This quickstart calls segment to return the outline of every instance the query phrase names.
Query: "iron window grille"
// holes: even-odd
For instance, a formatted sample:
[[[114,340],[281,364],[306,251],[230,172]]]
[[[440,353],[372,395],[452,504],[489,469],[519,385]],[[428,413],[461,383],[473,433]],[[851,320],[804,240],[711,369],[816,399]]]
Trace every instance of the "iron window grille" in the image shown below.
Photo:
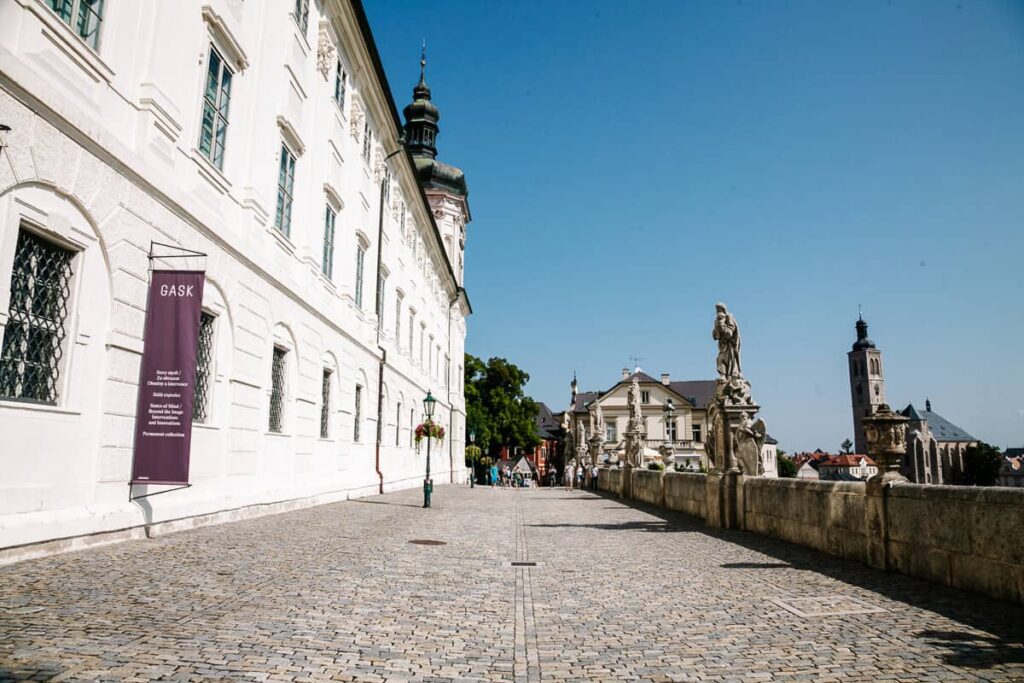
[[[395,445],[398,446],[400,445],[400,423],[402,412],[402,405],[399,401],[396,406],[396,412],[395,435]]]
[[[409,434],[409,445],[411,448],[414,444],[415,420],[415,408],[410,409]]]
[[[334,95],[335,101],[338,107],[344,110],[347,86],[347,74],[343,68],[340,60],[337,61]]]
[[[210,402],[212,386],[211,377],[213,349],[215,316],[205,312],[201,313],[197,354],[197,359],[194,394],[193,421],[199,423],[207,423],[209,419]]]
[[[25,230],[20,230],[18,237],[11,277],[10,302],[0,355],[0,397],[56,405],[58,396],[65,327],[71,290],[73,251],[61,247]]]
[[[295,20],[304,36],[308,30],[309,10],[309,0],[296,0],[295,5],[295,10],[294,14]]]
[[[72,27],[78,36],[93,50],[97,50],[99,34],[103,16],[103,0],[49,0],[48,4],[62,21]]]
[[[363,387],[357,384],[355,389],[354,412],[354,432],[353,437],[355,442],[360,442],[360,437],[362,393]]]
[[[410,358],[412,358],[414,350],[415,322],[415,315],[410,311],[408,318],[409,323],[408,340],[408,351]]]
[[[332,371],[324,368],[322,378],[322,399],[320,419],[320,437],[324,439],[329,437],[330,430],[329,426],[330,418],[330,390]]]
[[[290,233],[290,229],[293,198],[293,191],[296,159],[286,145],[282,144],[278,186],[277,207],[275,221],[275,227],[287,237]]]
[[[270,406],[269,415],[269,431],[275,433],[281,433],[283,429],[283,423],[285,388],[285,372],[287,351],[280,347],[273,347]]]
[[[211,44],[209,53],[206,86],[204,94],[202,122],[199,144],[200,153],[219,169],[223,169],[223,162],[233,73],[218,51]]]
[[[323,249],[322,272],[329,279],[333,279],[334,242],[335,236],[336,214],[328,205],[325,210],[324,238]]]
[[[363,288],[364,280],[363,275],[365,256],[365,248],[360,245],[357,248],[355,282],[355,302],[357,307],[361,309],[363,305]]]

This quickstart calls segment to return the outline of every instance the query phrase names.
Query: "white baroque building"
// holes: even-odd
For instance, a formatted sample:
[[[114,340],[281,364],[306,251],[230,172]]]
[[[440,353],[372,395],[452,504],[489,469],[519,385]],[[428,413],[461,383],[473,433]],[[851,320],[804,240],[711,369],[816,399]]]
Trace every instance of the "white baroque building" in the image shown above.
[[[402,124],[359,0],[200,1],[4,0],[0,10],[0,214],[0,560],[420,485],[426,457],[412,443],[428,389],[439,401],[435,420],[445,424],[449,438],[433,447],[432,474],[437,483],[463,480],[464,415],[462,361],[469,303],[462,285],[465,226],[470,218],[462,172],[433,160],[438,115],[422,77]],[[155,241],[205,253],[206,272],[189,488],[128,502],[134,427],[151,247]],[[136,497],[160,488],[135,486]]]

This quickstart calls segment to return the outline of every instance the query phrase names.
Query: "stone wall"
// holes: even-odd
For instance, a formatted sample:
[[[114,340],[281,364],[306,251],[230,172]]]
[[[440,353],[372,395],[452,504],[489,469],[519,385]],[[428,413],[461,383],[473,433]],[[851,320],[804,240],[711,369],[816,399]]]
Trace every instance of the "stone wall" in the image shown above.
[[[863,560],[866,552],[865,529],[865,487],[864,483],[789,479],[745,478],[742,483],[743,497],[743,529],[784,540],[848,559]]]
[[[902,485],[891,488],[886,501],[887,552],[892,570],[951,586],[1024,603],[1024,490],[1018,488],[909,485]]]
[[[662,480],[663,472],[659,471],[642,469],[634,469],[631,474],[632,480],[632,497],[648,504],[662,506],[664,499],[664,492]]]
[[[1024,548],[1020,530],[1024,528],[1024,489],[995,487],[987,488],[901,484],[880,487],[861,483],[736,477],[735,515],[708,515],[708,500],[715,506],[722,500],[721,477],[710,478],[705,474],[636,470],[632,472],[632,498],[708,520],[711,525],[731,526],[885,569],[1014,602],[1024,603]],[[619,494],[622,470],[601,468],[598,488]]]
[[[664,505],[668,509],[686,513],[696,517],[706,518],[705,487],[706,475],[692,472],[666,472],[664,478]]]

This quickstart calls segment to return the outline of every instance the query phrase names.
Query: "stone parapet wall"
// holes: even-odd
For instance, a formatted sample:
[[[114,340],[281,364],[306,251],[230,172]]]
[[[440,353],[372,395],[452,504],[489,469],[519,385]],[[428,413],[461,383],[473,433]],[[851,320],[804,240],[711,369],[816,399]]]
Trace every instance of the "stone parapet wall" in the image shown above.
[[[706,518],[705,485],[706,475],[692,472],[666,472],[663,479],[664,491],[664,506],[668,509],[685,513],[697,517]]]
[[[803,480],[793,479],[743,478],[743,508],[742,529],[784,540],[848,559],[863,560],[866,552],[865,525],[865,487],[864,483]]]
[[[892,570],[951,586],[1024,603],[1024,490],[1018,488],[909,485],[899,485],[889,490],[886,502],[887,552]]]
[[[631,472],[632,482],[632,497],[643,502],[653,505],[662,506],[664,502],[663,472],[653,470],[635,469]]]
[[[783,540],[833,555],[950,586],[1024,604],[1024,544],[1020,539],[1024,525],[1024,488],[938,486],[903,483],[878,487],[857,482],[838,482],[742,477],[730,478],[694,473],[635,470],[631,473],[632,499],[708,520],[709,526],[727,526]],[[622,470],[600,468],[599,489],[620,495]],[[709,508],[735,504],[735,515],[709,514]],[[735,481],[735,496],[724,493],[731,482]]]

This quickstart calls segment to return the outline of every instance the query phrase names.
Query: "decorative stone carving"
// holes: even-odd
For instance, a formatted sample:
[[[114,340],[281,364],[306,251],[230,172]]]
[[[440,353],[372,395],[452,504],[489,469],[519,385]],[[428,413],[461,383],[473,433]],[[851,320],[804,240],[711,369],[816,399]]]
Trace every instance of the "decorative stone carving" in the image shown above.
[[[357,143],[360,141],[362,133],[364,117],[364,110],[358,97],[352,97],[350,114],[351,120],[349,128],[350,135]]]
[[[723,303],[717,303],[716,308],[716,316],[713,331],[713,339],[717,340],[718,344],[717,368],[720,379],[728,380],[735,378],[742,378],[740,358],[740,352],[741,340],[738,325]]]
[[[587,431],[585,423],[580,419],[577,423],[576,454],[576,458],[578,463],[582,464],[586,463],[588,455],[587,436]]]
[[[718,343],[717,367],[719,376],[714,396],[709,403],[707,414],[709,429],[705,442],[710,471],[741,473],[747,476],[762,476],[764,472],[761,454],[767,434],[765,421],[761,419],[752,420],[759,408],[752,400],[750,383],[743,377],[740,370],[740,334],[738,324],[723,303],[716,304],[716,316],[712,336]]]
[[[906,480],[899,472],[902,458],[906,453],[906,434],[909,418],[891,410],[887,404],[880,404],[873,415],[862,418],[867,446],[868,454],[883,466],[877,476],[888,480]]]
[[[641,399],[638,379],[634,377],[627,393],[627,402],[629,418],[627,429],[627,433],[634,432],[644,434],[646,430],[642,414]]]
[[[766,436],[766,425],[764,419],[751,422],[750,413],[743,410],[740,414],[740,419],[736,429],[736,451],[738,464],[741,472],[749,476],[760,476],[764,474],[761,458],[761,454]]]
[[[591,405],[591,432],[592,438],[597,437],[603,440],[603,436],[605,433],[605,427],[602,407],[596,399]]]
[[[334,64],[336,51],[328,33],[326,27],[326,22],[320,22],[317,50],[317,68],[326,80]]]

